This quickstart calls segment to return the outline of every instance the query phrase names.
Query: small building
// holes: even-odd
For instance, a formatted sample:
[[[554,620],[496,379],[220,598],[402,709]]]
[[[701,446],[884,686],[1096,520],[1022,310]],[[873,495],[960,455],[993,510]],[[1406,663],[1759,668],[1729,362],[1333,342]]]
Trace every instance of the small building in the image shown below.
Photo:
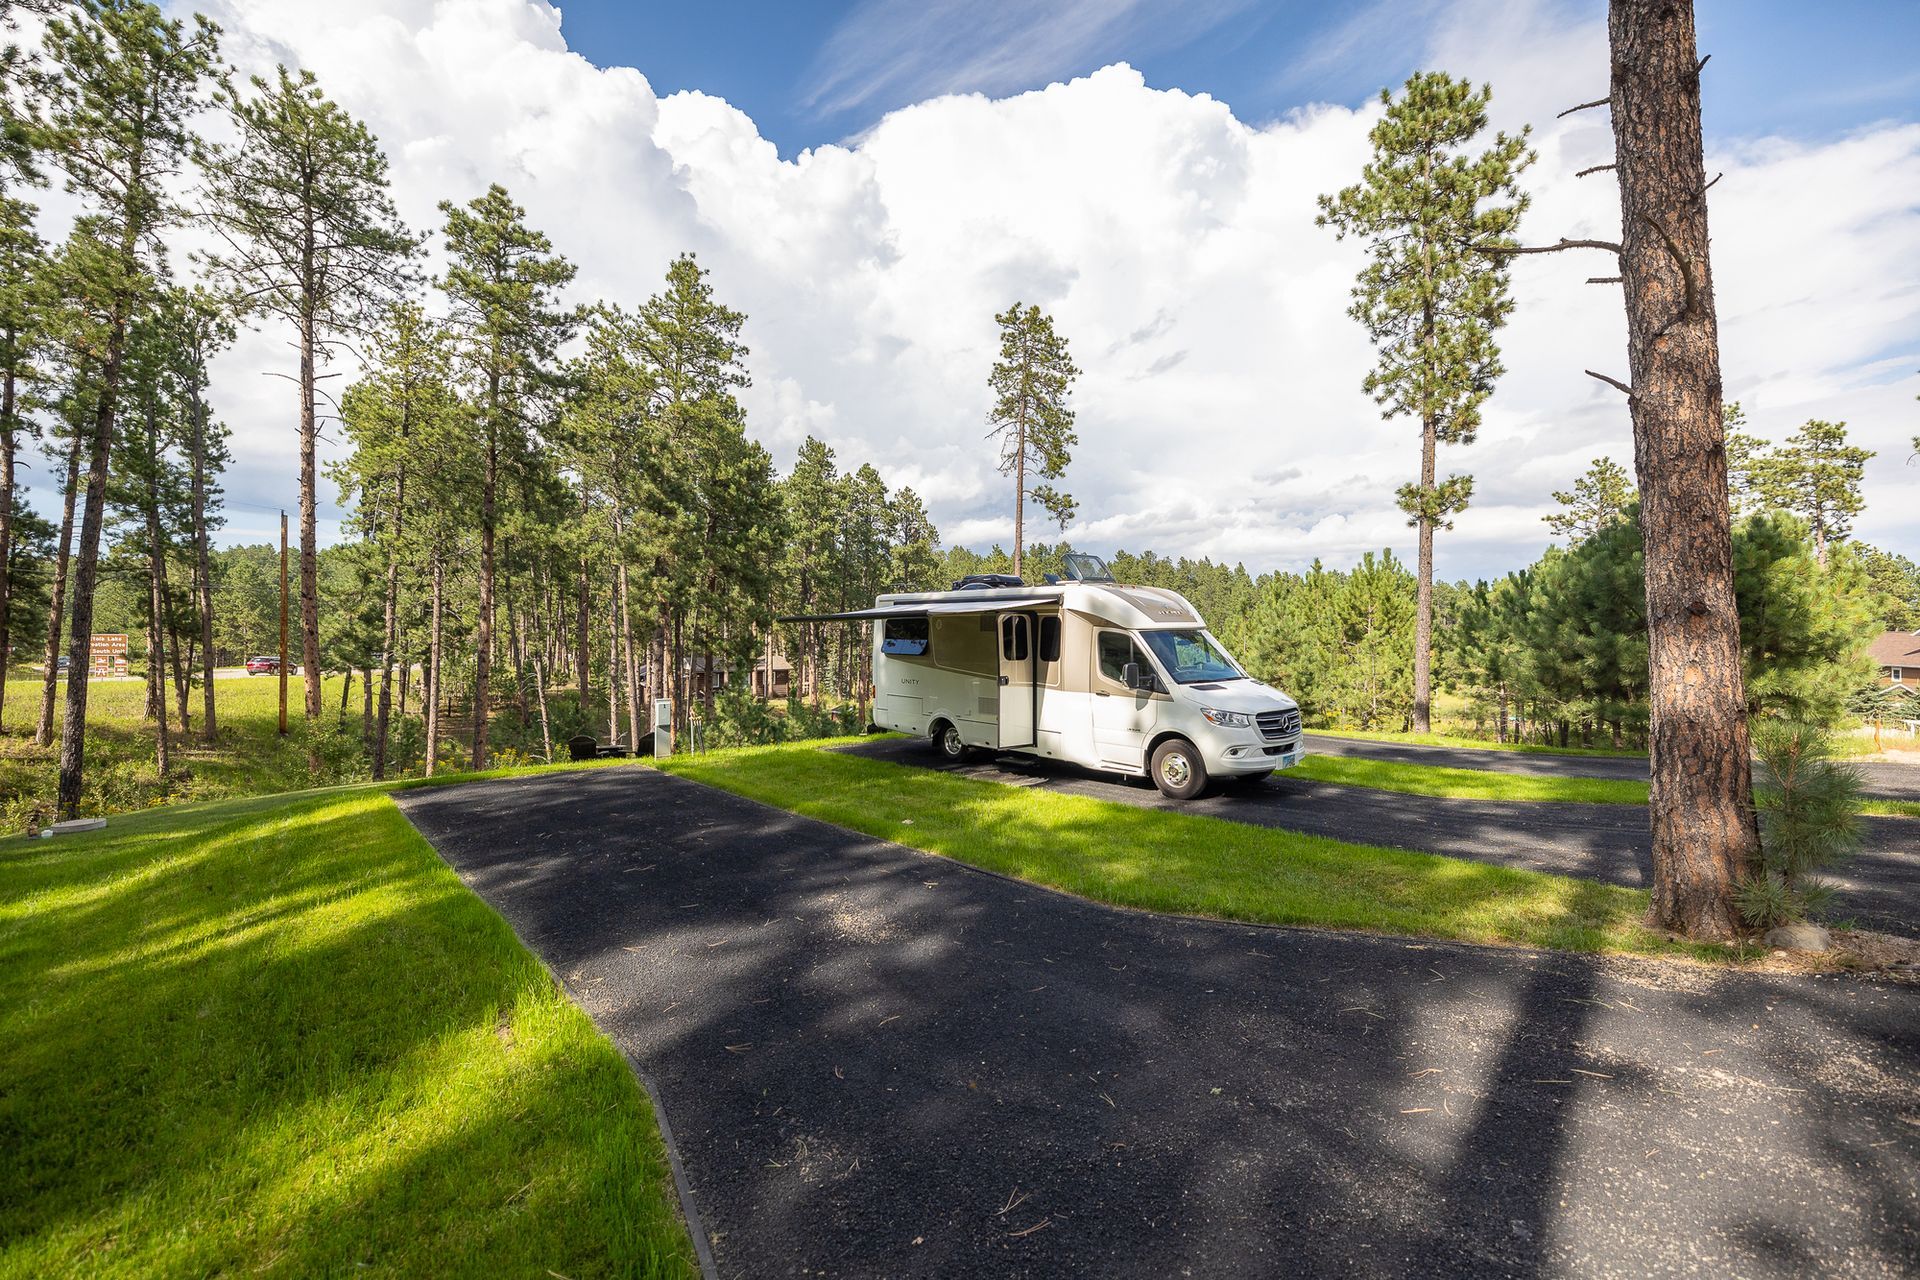
[[[1872,641],[1869,650],[1871,660],[1878,669],[1880,684],[1920,689],[1920,631],[1887,631]]]
[[[729,668],[716,659],[714,672],[709,676],[705,655],[691,655],[685,661],[685,670],[690,697],[705,697],[710,686],[716,691],[732,687],[746,680],[751,696],[762,699],[783,699],[790,695],[792,676],[791,667],[785,655],[776,651],[772,656],[771,668],[765,654],[757,657],[749,667]],[[768,677],[770,668],[772,677],[770,687]]]

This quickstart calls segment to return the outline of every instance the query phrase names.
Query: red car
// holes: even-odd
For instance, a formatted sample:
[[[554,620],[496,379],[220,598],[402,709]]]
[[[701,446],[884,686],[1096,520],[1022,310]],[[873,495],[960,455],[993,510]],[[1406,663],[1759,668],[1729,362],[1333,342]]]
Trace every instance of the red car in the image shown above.
[[[272,655],[250,657],[245,664],[245,669],[249,675],[262,674],[277,674],[280,669],[280,662],[279,657]]]

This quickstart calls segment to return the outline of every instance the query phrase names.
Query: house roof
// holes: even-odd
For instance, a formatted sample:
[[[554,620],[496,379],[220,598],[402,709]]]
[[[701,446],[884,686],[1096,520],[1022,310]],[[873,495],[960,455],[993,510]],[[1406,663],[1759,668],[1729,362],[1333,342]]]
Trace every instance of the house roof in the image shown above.
[[[1920,668],[1920,632],[1887,631],[1872,641],[1869,650],[1871,658],[1875,665],[1885,667],[1891,666]]]

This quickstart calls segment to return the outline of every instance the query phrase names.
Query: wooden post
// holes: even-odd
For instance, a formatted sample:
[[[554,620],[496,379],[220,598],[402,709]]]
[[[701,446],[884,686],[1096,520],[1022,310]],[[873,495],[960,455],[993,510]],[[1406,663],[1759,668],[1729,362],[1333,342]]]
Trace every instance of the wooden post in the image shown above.
[[[288,691],[289,623],[288,530],[286,513],[282,510],[280,514],[280,572],[279,685],[278,734],[284,737],[288,731]]]

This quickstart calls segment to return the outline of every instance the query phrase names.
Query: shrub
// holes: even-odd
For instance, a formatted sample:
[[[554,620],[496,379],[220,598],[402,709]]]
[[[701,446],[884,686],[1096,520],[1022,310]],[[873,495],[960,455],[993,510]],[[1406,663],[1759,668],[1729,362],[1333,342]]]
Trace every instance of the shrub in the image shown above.
[[[1754,737],[1761,770],[1754,793],[1761,831],[1760,867],[1739,890],[1738,906],[1748,923],[1757,928],[1769,928],[1807,918],[1823,908],[1833,891],[1811,873],[1838,863],[1858,849],[1863,835],[1858,815],[1862,779],[1857,770],[1834,759],[1832,741],[1826,728],[1798,721],[1764,720],[1754,723]]]

